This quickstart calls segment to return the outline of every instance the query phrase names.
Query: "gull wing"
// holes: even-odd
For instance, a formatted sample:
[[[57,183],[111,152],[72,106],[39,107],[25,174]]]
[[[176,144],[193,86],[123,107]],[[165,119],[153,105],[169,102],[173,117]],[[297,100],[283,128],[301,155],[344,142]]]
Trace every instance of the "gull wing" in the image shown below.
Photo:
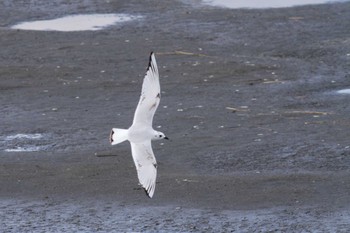
[[[139,182],[146,192],[151,199],[155,190],[157,171],[157,165],[155,157],[152,150],[151,141],[147,141],[142,143],[131,143],[132,156],[135,164],[138,176]]]
[[[159,74],[157,65],[155,57],[153,52],[151,52],[149,60],[149,64],[143,82],[141,94],[139,102],[134,115],[133,124],[138,123],[148,124],[146,125],[152,126],[153,117],[158,106],[160,101],[160,91]]]

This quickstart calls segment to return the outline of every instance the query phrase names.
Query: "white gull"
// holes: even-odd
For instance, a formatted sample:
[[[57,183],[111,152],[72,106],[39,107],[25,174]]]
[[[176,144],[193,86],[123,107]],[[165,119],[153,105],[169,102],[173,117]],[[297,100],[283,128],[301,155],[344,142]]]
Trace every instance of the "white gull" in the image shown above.
[[[159,104],[161,95],[160,92],[159,73],[154,53],[152,51],[149,59],[149,63],[145,77],[143,81],[142,90],[139,102],[134,115],[133,123],[129,129],[112,128],[110,135],[110,143],[113,145],[120,143],[127,140],[130,142],[131,146],[132,155],[136,168],[140,185],[144,188],[148,196],[152,198],[155,190],[157,170],[157,163],[152,149],[151,140],[169,139],[163,133],[155,130],[152,128],[153,117]]]

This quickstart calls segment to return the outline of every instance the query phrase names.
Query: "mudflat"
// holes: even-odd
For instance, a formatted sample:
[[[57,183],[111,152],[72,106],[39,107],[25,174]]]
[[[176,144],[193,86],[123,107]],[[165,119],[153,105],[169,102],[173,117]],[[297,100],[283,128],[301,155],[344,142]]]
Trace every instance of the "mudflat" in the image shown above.
[[[53,1],[38,1],[34,4],[21,1],[3,1],[0,5],[0,113],[0,228],[4,232],[267,232],[275,231],[292,232],[312,231],[325,232],[346,232],[350,227],[350,150],[349,135],[350,95],[336,92],[349,88],[350,42],[350,2],[275,9],[228,9],[202,5],[197,1],[82,1],[57,0]],[[154,127],[165,133],[172,140],[153,142],[153,149],[159,165],[155,196],[150,200],[139,186],[128,143],[111,147],[108,138],[111,127],[129,127],[139,98],[150,51],[155,51],[161,77],[162,100],[154,118]],[[117,24],[98,31],[64,32],[11,30],[11,26],[19,22],[57,18],[68,14],[121,13],[140,17],[136,20]]]

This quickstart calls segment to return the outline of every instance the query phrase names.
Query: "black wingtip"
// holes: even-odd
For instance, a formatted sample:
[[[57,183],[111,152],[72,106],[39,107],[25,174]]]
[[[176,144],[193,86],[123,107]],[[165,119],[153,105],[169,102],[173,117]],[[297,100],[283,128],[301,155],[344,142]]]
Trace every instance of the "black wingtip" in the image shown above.
[[[152,198],[149,194],[147,190],[144,188],[143,188],[147,196],[147,197],[151,199]]]
[[[152,51],[150,53],[148,67],[147,68],[147,72],[151,67],[152,59],[152,55],[155,53]]]

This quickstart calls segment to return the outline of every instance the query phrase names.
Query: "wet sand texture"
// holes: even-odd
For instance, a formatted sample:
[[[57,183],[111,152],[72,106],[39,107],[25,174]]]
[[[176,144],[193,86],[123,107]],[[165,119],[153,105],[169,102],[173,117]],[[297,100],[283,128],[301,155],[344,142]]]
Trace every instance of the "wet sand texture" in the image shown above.
[[[36,5],[23,1],[1,1],[0,6],[0,113],[0,228],[4,232],[269,232],[347,232],[350,227],[349,214],[350,192],[349,96],[336,91],[349,88],[350,30],[350,2],[341,3],[261,10],[236,10],[199,5],[198,1],[149,1],[142,3],[135,1],[36,1]],[[110,128],[130,125],[139,96],[150,50],[155,51],[161,77],[162,99],[154,120],[154,126],[171,138],[171,142],[154,143],[153,148],[158,164],[157,187],[153,198],[149,199],[137,184],[137,178],[128,143],[110,147],[108,140]],[[99,31],[65,32],[9,30],[11,26],[19,22],[57,18],[70,14],[85,14],[90,13],[122,13],[143,17],[136,20],[115,25]],[[4,151],[22,147],[39,146],[39,151],[26,152]],[[17,134],[42,135],[38,138],[15,138]]]

